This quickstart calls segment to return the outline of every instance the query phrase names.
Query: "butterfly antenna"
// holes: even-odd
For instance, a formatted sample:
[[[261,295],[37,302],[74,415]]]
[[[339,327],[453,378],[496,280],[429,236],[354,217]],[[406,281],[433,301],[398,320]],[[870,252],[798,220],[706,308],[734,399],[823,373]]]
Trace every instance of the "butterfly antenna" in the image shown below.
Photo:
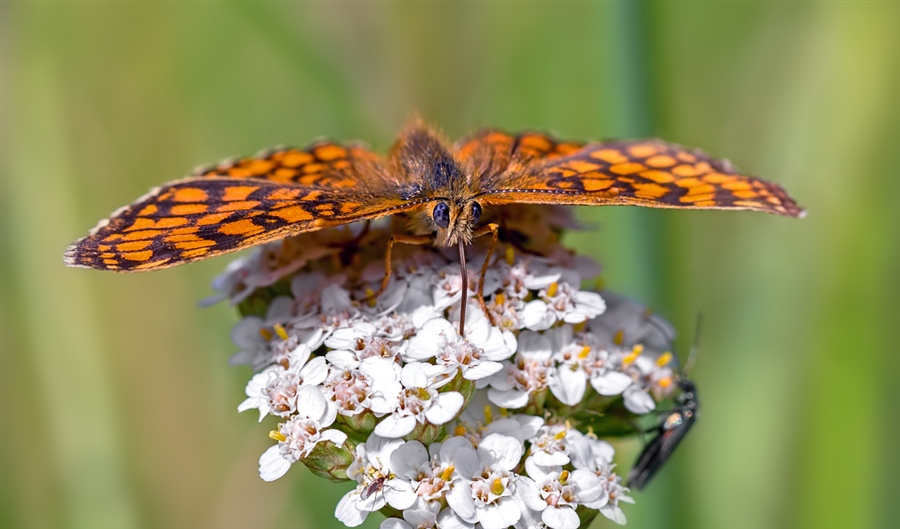
[[[466,314],[468,286],[468,278],[464,246],[461,238],[458,242],[460,265],[462,284],[460,314],[459,333],[461,337],[464,337],[464,330]]]
[[[688,359],[686,360],[683,372],[685,376],[690,372],[696,358],[698,351],[702,328],[703,318],[702,312],[698,312],[695,330],[694,342],[689,353]]]

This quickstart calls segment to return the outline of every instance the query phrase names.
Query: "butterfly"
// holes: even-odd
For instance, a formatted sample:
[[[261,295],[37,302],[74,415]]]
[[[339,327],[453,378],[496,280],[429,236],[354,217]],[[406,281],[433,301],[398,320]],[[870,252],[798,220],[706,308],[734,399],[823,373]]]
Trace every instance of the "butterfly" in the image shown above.
[[[479,225],[484,208],[513,203],[583,205],[634,205],[660,208],[753,210],[801,218],[805,213],[780,186],[738,172],[729,162],[658,140],[623,140],[586,143],[559,140],[533,131],[515,135],[489,128],[452,144],[418,121],[405,128],[385,158],[362,146],[320,141],[304,149],[277,149],[195,171],[191,176],[163,185],[117,211],[66,250],[63,261],[69,266],[128,272],[161,269],[227,253],[302,233],[397,214],[407,214],[417,219],[419,235],[397,234],[392,242],[458,246],[463,274],[466,278],[464,248],[479,236],[492,233],[492,248],[497,238],[497,224]],[[390,244],[387,253],[384,287],[390,274]]]

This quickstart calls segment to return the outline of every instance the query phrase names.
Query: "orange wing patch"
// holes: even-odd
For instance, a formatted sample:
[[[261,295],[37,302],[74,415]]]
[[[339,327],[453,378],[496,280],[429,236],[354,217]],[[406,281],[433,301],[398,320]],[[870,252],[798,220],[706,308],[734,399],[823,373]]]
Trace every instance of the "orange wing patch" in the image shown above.
[[[456,143],[455,150],[457,156],[462,162],[471,164],[476,173],[489,178],[496,176],[505,171],[515,170],[537,161],[553,159],[573,153],[583,146],[584,142],[561,141],[544,134],[536,132],[527,132],[515,135],[494,129],[485,129]]]
[[[102,221],[89,235],[70,246],[64,257],[66,265],[118,271],[136,271],[163,268],[230,252],[327,226],[337,226],[358,220],[375,218],[416,208],[421,202],[407,201],[391,196],[377,197],[369,192],[367,201],[348,201],[348,193],[322,189],[318,187],[302,187],[264,180],[208,176],[182,180],[156,189],[134,203],[114,213],[110,219]]]
[[[331,189],[350,188],[358,181],[348,177],[348,172],[364,161],[368,163],[376,163],[380,160],[379,156],[361,147],[353,146],[347,147],[323,139],[302,150],[293,148],[280,148],[265,150],[253,157],[227,160],[217,165],[199,167],[193,172],[192,176],[207,177],[228,177],[238,179],[264,179],[285,184],[295,184],[306,187],[319,187]]]
[[[535,161],[520,171],[509,171],[497,179],[496,184],[483,192],[485,203],[501,204],[510,202],[529,203],[597,205],[625,204],[663,208],[736,209],[757,210],[786,216],[803,217],[805,213],[780,186],[738,172],[729,162],[714,159],[699,151],[689,151],[679,146],[656,140],[618,141],[591,144],[568,155]]]

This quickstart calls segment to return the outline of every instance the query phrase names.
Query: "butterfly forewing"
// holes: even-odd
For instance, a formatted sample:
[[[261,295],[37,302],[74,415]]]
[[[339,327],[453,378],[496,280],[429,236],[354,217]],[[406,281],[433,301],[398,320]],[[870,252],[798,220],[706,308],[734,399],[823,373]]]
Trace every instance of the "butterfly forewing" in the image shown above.
[[[210,176],[189,178],[158,188],[101,223],[91,234],[72,245],[66,253],[65,260],[67,265],[119,271],[134,271],[158,269],[234,251],[299,233],[405,211],[416,206],[415,202],[407,202],[390,195],[381,196],[371,189],[364,192],[351,188],[343,191],[287,184],[255,178]]]
[[[804,212],[780,186],[740,173],[728,162],[714,159],[703,153],[656,140],[637,140],[594,143],[565,156],[533,162],[522,170],[510,169],[485,190],[483,202],[498,204],[514,202],[525,203],[600,205],[623,204],[665,208],[700,209],[748,209],[790,216],[803,216]]]
[[[350,189],[360,180],[351,176],[363,163],[378,163],[380,157],[360,147],[340,145],[323,139],[304,149],[286,148],[269,149],[253,157],[247,157],[199,168],[193,172],[193,176],[218,177],[229,177],[239,179],[251,178],[264,179],[287,184],[295,184],[308,187],[319,187],[331,189]]]
[[[518,134],[511,134],[495,129],[484,129],[457,142],[455,147],[456,153],[461,161],[470,163],[481,177],[495,177],[513,167],[521,167],[534,162],[556,158],[570,154],[582,147],[584,143],[558,140],[548,135],[537,132],[526,132]]]

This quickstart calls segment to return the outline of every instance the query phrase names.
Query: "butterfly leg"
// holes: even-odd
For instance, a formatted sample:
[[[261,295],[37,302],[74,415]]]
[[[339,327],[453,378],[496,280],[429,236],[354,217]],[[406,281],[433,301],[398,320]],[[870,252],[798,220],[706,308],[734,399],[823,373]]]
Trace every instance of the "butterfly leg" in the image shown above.
[[[429,235],[419,235],[393,234],[390,239],[386,250],[385,267],[385,274],[379,289],[365,299],[372,300],[376,299],[387,289],[392,272],[391,264],[392,260],[392,248],[395,243],[400,243],[416,245],[423,245],[433,242],[433,237]]]
[[[493,316],[488,310],[484,299],[483,292],[485,277],[491,261],[499,236],[499,225],[491,223],[480,228],[473,233],[473,239],[491,233],[491,240],[484,262],[481,267],[477,291],[477,298],[482,309],[492,325],[496,325]]]

